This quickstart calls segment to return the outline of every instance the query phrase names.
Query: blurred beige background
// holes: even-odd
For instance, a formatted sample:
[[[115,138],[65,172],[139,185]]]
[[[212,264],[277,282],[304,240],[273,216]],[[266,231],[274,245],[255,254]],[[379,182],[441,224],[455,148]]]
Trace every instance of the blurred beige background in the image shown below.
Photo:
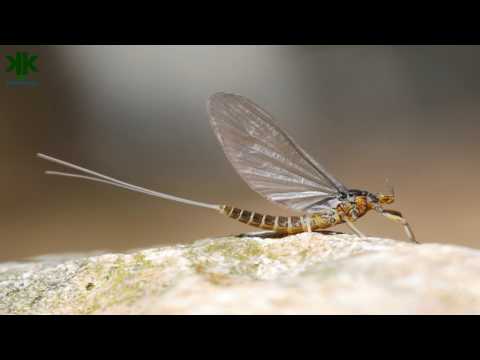
[[[35,152],[43,152],[145,187],[200,201],[229,204],[280,215],[283,210],[268,203],[248,188],[227,161],[210,128],[205,109],[206,97],[217,91],[235,92],[249,97],[275,115],[280,123],[305,148],[348,186],[375,191],[385,191],[384,179],[388,177],[395,186],[398,199],[392,208],[402,211],[410,221],[420,241],[462,244],[480,248],[480,237],[477,233],[479,187],[480,47],[474,46],[21,46],[1,47],[0,98],[0,262],[49,253],[106,250],[118,251],[159,245],[189,243],[196,239],[255,230],[207,210],[168,202],[104,185],[42,175],[43,170],[60,168],[35,158]],[[38,87],[11,88],[6,82],[14,76],[6,71],[5,55],[27,50],[38,55],[39,72],[30,77],[39,81]],[[400,227],[373,213],[357,224],[367,234],[404,239],[405,235]]]

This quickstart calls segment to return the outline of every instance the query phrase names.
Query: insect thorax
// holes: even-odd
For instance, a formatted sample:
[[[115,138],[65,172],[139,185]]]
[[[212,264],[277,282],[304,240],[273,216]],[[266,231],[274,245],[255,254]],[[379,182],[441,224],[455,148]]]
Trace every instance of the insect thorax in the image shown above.
[[[347,200],[340,201],[336,208],[337,212],[345,215],[351,220],[355,220],[361,217],[366,214],[369,209],[368,203],[366,195],[360,194],[362,195],[356,195],[351,197]]]

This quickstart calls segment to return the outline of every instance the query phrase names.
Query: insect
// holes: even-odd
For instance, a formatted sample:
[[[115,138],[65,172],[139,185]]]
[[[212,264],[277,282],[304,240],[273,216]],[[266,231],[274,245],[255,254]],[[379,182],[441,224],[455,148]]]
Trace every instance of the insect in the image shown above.
[[[215,210],[226,216],[252,226],[285,234],[292,234],[322,230],[344,222],[357,236],[366,237],[352,224],[372,209],[386,218],[402,225],[410,241],[417,242],[407,221],[398,211],[384,209],[384,205],[393,203],[395,199],[393,188],[390,194],[372,193],[368,191],[351,189],[338,180],[308,154],[283,130],[276,124],[272,116],[249,99],[238,95],[225,93],[216,93],[210,97],[207,103],[207,109],[212,127],[228,159],[238,173],[253,190],[272,202],[300,213],[296,216],[277,216],[265,215],[231,206],[210,204],[186,199],[136,186],[43,154],[37,154],[41,158],[73,169],[87,175],[46,170],[46,174],[77,178],[101,182],[156,197]]]

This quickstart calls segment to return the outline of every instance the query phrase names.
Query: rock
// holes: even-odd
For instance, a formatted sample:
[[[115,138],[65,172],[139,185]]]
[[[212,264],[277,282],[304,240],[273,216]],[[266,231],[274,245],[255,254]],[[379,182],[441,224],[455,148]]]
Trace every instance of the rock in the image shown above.
[[[360,239],[352,235],[340,234],[304,234],[280,238],[266,238],[256,235],[200,240],[191,245],[167,247],[136,251],[128,254],[106,254],[77,257],[42,257],[28,262],[0,264],[0,313],[7,314],[382,314],[386,313],[417,314],[465,314],[480,313],[480,251],[463,247],[434,244],[419,245],[379,238]]]

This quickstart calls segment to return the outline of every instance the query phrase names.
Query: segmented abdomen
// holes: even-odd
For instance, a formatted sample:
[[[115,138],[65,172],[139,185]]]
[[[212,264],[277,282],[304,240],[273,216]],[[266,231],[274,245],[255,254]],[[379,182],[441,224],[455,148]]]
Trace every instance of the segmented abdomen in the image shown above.
[[[234,207],[223,205],[220,210],[221,213],[231,218],[246,224],[268,230],[272,230],[281,233],[285,233],[294,234],[308,231],[309,225],[311,230],[324,229],[330,227],[332,224],[319,216],[311,215],[313,216],[277,216],[265,215],[250,211]]]

